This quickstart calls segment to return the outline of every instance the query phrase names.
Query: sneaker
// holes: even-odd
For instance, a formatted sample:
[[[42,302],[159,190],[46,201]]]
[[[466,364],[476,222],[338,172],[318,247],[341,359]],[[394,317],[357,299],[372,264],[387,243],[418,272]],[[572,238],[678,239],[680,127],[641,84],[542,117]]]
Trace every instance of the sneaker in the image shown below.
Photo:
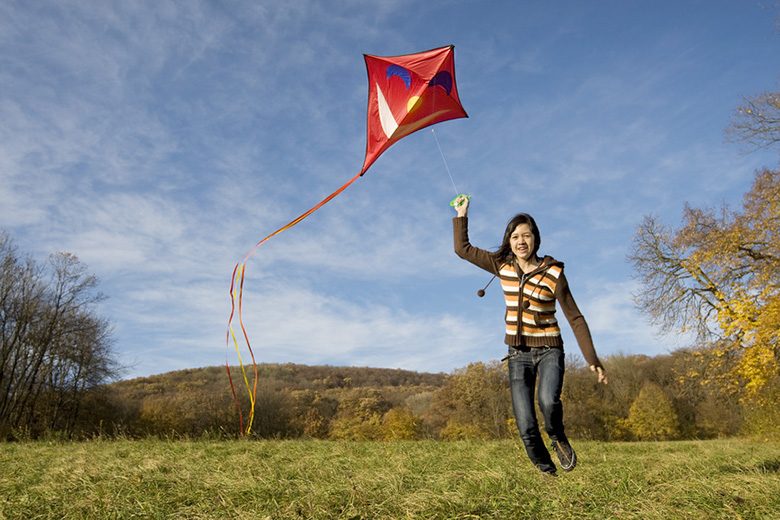
[[[577,465],[577,459],[575,451],[567,441],[560,441],[552,440],[552,449],[556,454],[560,462],[561,468],[565,471],[571,471]]]

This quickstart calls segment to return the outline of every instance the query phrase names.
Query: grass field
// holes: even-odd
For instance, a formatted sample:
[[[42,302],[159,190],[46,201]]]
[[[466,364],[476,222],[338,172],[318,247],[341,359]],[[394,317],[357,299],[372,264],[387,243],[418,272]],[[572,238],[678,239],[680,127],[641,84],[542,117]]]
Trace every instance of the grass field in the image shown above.
[[[542,475],[531,466],[517,441],[466,442],[210,441],[95,441],[79,443],[0,443],[0,519],[24,519],[239,518],[243,519],[330,518],[357,519],[487,519],[634,518],[638,519],[711,518],[780,518],[780,444],[740,440],[646,443],[575,442],[581,464],[574,470],[554,478]]]

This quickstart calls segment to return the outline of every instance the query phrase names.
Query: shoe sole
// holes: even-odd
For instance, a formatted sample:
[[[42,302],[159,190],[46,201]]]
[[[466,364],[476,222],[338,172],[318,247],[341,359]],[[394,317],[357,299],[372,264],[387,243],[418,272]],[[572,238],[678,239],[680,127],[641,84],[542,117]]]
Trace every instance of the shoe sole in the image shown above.
[[[567,472],[571,471],[572,470],[576,467],[577,463],[577,459],[576,452],[575,452],[572,447],[572,453],[571,462],[568,466],[561,465],[561,469],[562,469]]]
[[[553,446],[553,448],[559,460],[561,469],[568,472],[574,469],[577,464],[577,460],[576,453],[573,448],[569,444],[569,448],[571,451],[571,459],[569,464],[564,464],[561,455],[562,450],[557,444]]]

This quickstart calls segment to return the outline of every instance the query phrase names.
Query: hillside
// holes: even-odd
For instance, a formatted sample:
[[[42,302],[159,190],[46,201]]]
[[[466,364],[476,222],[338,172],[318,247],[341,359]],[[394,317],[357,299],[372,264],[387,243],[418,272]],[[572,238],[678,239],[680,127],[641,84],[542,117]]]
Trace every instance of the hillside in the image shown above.
[[[417,388],[424,387],[437,388],[442,386],[447,379],[447,374],[421,373],[407,370],[383,368],[359,367],[312,366],[287,363],[285,364],[258,364],[259,385],[265,388],[284,389],[290,391],[310,390],[320,392],[339,389],[410,387]],[[108,386],[112,390],[132,399],[142,399],[147,396],[179,392],[183,389],[190,390],[205,390],[214,394],[230,391],[228,378],[224,365],[200,368],[179,370],[151,376],[119,381]],[[240,367],[230,367],[234,383],[237,387],[243,385]],[[248,376],[252,382],[252,367],[245,367]]]
[[[360,367],[309,366],[292,364],[260,364],[251,434],[264,438],[373,439],[423,439],[504,438],[516,436],[505,363],[473,363],[450,374],[419,373],[406,370]],[[777,414],[775,405],[743,407],[737,399],[685,376],[697,362],[694,354],[682,351],[666,356],[612,356],[603,358],[610,380],[609,386],[599,385],[588,368],[569,361],[562,397],[565,404],[567,430],[571,438],[607,440],[676,439],[697,439],[732,436],[738,433],[756,433],[742,425],[768,424]],[[121,436],[237,436],[242,420],[247,424],[251,401],[239,369],[233,369],[233,379],[240,407],[234,401],[224,366],[178,371],[121,381],[92,390],[83,404],[72,432],[80,438],[117,434]],[[661,423],[670,427],[660,431]]]
[[[354,407],[380,415],[392,408],[405,408],[422,414],[429,408],[435,391],[444,386],[448,378],[446,374],[420,373],[408,370],[362,367],[311,366],[295,364],[259,364],[258,373],[256,416],[253,431],[262,436],[285,437],[302,435],[325,436],[331,421],[340,409]],[[203,368],[188,369],[115,382],[96,391],[88,404],[88,411],[82,415],[83,430],[88,431],[99,423],[107,434],[120,433],[134,436],[172,432],[196,436],[204,432],[232,432],[240,422],[224,365]],[[244,415],[249,408],[249,399],[239,367],[231,367],[233,381]],[[252,367],[245,367],[251,385],[253,381]],[[321,420],[322,426],[311,426]]]

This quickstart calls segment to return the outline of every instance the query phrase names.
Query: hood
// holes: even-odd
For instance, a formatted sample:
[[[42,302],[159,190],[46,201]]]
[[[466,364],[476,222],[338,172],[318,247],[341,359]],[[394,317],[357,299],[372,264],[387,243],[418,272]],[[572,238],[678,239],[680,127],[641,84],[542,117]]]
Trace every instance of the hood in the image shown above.
[[[555,259],[552,256],[547,255],[543,256],[541,261],[540,268],[544,267],[557,266],[561,268],[564,268],[564,263]]]

